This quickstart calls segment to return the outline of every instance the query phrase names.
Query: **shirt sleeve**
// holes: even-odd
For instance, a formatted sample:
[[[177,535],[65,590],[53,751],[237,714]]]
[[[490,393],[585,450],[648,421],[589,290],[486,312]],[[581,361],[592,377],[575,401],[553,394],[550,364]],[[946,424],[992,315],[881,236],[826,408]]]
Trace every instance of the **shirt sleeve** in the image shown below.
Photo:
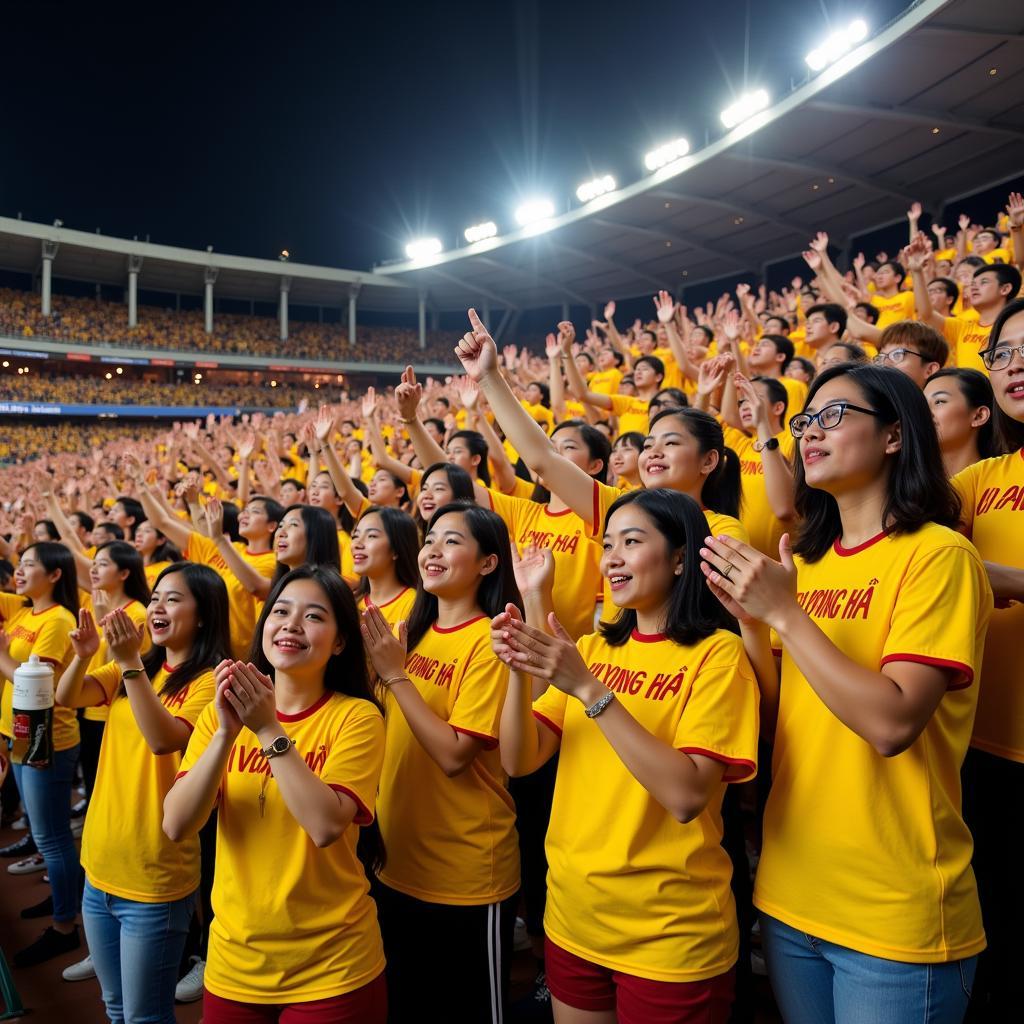
[[[112,660],[88,673],[94,678],[104,691],[106,705],[111,703],[118,688],[121,680],[120,670],[116,662]]]
[[[71,657],[69,634],[73,626],[70,621],[70,614],[66,621],[63,616],[51,618],[43,624],[31,648],[31,654],[35,654],[42,660],[48,661],[62,669],[67,665]]]
[[[714,636],[696,673],[689,697],[678,724],[674,741],[676,748],[687,754],[700,754],[725,764],[724,781],[743,782],[756,776],[759,723],[759,694],[754,674],[740,638],[731,633],[722,632]]]
[[[25,599],[15,594],[0,593],[0,621],[5,621],[13,616],[21,609],[25,606]]]
[[[587,529],[587,536],[591,539],[603,538],[605,523],[609,509],[625,492],[620,489],[596,480],[593,483],[593,518]]]
[[[219,553],[214,542],[203,534],[193,531],[190,535],[186,551],[183,553],[188,560],[210,566],[215,558],[219,558]]]
[[[565,714],[568,698],[567,694],[550,684],[548,689],[532,703],[532,715],[560,737],[563,731]]]
[[[338,730],[332,741],[330,752],[319,778],[331,788],[352,798],[358,808],[354,821],[361,826],[369,825],[374,820],[376,795],[383,762],[385,730],[383,716],[368,702],[362,701],[366,708],[357,707],[338,723]]]
[[[482,742],[486,749],[494,749],[498,743],[499,722],[506,694],[510,670],[494,654],[486,640],[481,639],[476,642],[469,655],[468,662],[461,677],[448,720],[450,726],[458,732],[471,736]]]
[[[217,712],[214,704],[211,700],[199,715],[192,733],[176,778],[182,777],[194,766],[208,746],[218,726]]]
[[[979,667],[976,661],[980,656],[979,629],[983,635],[993,607],[993,596],[984,566],[976,551],[965,542],[936,549],[927,549],[917,554],[903,575],[880,665],[903,661],[925,664],[949,670],[949,689],[970,686]]]

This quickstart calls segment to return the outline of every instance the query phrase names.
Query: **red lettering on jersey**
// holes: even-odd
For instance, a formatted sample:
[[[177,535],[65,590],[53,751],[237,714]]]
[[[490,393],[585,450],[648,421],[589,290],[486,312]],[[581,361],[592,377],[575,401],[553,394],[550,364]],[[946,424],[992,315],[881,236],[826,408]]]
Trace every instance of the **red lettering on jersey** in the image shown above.
[[[1021,498],[1021,490],[1017,485],[1012,485],[1004,490],[996,502],[994,507],[996,511],[1000,510],[1010,504],[1015,510],[1018,506]]]
[[[446,663],[440,668],[434,681],[437,686],[446,688],[450,687],[453,680],[455,666],[454,663]]]
[[[262,749],[258,746],[249,748],[244,745],[239,745],[239,753],[237,771],[241,773],[263,773],[269,771],[269,763],[262,753]]]
[[[437,659],[428,658],[423,655],[414,652],[407,657],[406,668],[409,673],[416,675],[425,680],[430,680],[433,676],[437,668],[439,663]]]
[[[853,619],[859,615],[865,621],[868,617],[870,606],[874,591],[874,585],[864,589],[854,589],[846,603],[842,617],[846,619]]]
[[[579,534],[571,536],[563,535],[556,536],[551,546],[553,552],[562,552],[570,554],[575,554],[579,540]]]
[[[798,593],[798,602],[805,612],[812,618],[825,618],[834,619],[840,614],[841,604],[848,592],[845,588],[841,589],[827,588]]]
[[[657,673],[644,695],[645,699],[663,700],[667,697],[675,695],[681,690],[686,671],[685,666],[682,671],[674,673]]]
[[[322,744],[318,751],[315,752],[311,751],[306,754],[304,758],[307,765],[313,773],[319,775],[326,762],[326,749]]]
[[[190,688],[190,683],[175,693],[164,698],[164,705],[169,710],[177,708],[179,709],[183,707],[186,701]]]
[[[741,475],[763,475],[764,471],[763,464],[759,461],[742,459],[741,461]]]

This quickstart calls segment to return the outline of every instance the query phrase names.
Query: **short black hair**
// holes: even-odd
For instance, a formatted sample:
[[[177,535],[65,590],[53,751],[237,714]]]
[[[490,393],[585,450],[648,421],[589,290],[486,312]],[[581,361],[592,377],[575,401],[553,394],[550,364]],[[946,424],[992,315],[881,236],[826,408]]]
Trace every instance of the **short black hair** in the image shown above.
[[[772,333],[767,333],[762,336],[761,341],[768,341],[772,343],[778,353],[784,356],[780,369],[784,372],[794,357],[795,353],[795,347],[792,341],[784,335]]]
[[[805,311],[805,319],[814,314],[821,314],[829,324],[837,324],[839,328],[838,334],[841,335],[846,330],[848,315],[845,309],[837,303],[826,302],[815,304]]]
[[[871,303],[867,302],[858,302],[854,308],[856,313],[867,322],[873,325],[877,324],[880,314],[878,308]]]
[[[976,278],[987,271],[996,274],[1000,288],[1007,284],[1011,285],[1011,290],[1004,301],[1008,302],[1018,297],[1023,279],[1020,271],[1015,265],[1000,263],[986,264],[976,269],[972,277]]]
[[[958,286],[951,278],[939,276],[932,279],[927,285],[938,284],[941,286],[952,303],[954,303],[959,299],[960,290]]]

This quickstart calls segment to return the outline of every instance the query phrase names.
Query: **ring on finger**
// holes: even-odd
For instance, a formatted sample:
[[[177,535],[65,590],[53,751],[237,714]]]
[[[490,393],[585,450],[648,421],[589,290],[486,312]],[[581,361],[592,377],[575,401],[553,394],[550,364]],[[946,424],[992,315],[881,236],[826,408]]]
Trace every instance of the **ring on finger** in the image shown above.
[[[735,567],[734,563],[727,562],[726,567],[722,569],[720,573],[727,581],[731,581],[731,573]]]

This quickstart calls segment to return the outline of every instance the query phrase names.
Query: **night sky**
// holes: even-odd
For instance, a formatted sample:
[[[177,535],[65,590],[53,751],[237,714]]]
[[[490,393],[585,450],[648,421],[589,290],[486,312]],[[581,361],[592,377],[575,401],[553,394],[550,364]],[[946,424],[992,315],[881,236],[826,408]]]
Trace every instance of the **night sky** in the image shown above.
[[[509,226],[517,201],[536,190],[565,206],[578,184],[595,173],[612,173],[623,185],[643,176],[642,155],[659,142],[684,134],[695,149],[721,132],[717,115],[746,85],[763,85],[777,98],[805,73],[804,55],[831,30],[861,15],[874,30],[904,9],[906,0],[784,0],[602,4],[556,2],[403,4],[295,3],[70,4],[36,1],[5,5],[5,57],[0,67],[4,101],[0,213],[122,236],[270,258],[286,247],[294,260],[360,269],[403,255],[405,241],[428,232],[453,247],[464,226],[487,218]]]

